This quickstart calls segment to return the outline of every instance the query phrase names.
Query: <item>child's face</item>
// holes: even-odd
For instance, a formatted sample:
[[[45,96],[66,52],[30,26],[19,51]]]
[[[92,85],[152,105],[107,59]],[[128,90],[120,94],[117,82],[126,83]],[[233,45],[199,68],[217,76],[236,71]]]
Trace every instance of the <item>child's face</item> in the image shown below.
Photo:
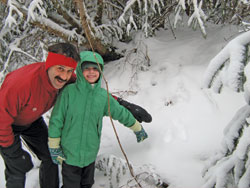
[[[99,78],[100,74],[97,68],[93,67],[89,67],[83,70],[83,75],[86,80],[91,84],[95,83]]]

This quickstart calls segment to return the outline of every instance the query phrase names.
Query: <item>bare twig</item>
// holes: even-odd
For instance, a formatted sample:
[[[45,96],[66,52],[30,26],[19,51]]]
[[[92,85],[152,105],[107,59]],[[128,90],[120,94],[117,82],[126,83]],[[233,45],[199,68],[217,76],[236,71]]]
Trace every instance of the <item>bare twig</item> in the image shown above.
[[[173,9],[177,4],[177,2],[173,3],[173,4],[169,6],[170,5],[166,5],[162,10],[164,10],[164,11],[160,16],[155,18],[156,19],[153,19],[151,23],[153,24],[151,24],[152,26],[152,31],[153,31],[159,27],[166,18],[172,11]]]
[[[176,39],[176,36],[173,29],[171,22],[169,18],[169,16],[167,16],[168,21],[170,26],[171,31],[175,39]]]

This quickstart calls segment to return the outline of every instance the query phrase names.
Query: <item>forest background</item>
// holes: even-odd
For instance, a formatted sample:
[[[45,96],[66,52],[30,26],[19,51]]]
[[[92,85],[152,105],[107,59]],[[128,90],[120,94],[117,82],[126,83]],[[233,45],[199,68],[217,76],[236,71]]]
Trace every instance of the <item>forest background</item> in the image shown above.
[[[249,34],[250,20],[250,4],[248,0],[211,0],[207,1],[199,0],[100,0],[93,1],[83,0],[66,1],[56,0],[47,1],[37,0],[1,0],[0,5],[0,51],[0,81],[2,82],[6,74],[22,66],[38,61],[44,61],[47,55],[47,47],[53,43],[63,41],[71,42],[77,46],[79,51],[88,49],[97,51],[104,57],[106,65],[122,58],[129,59],[134,58],[133,62],[135,74],[150,69],[152,58],[149,54],[147,45],[138,45],[129,49],[121,49],[119,43],[130,44],[138,41],[138,33],[143,33],[142,38],[147,39],[156,37],[159,30],[166,30],[167,35],[176,38],[175,29],[186,25],[195,30],[199,30],[202,37],[207,38],[207,29],[213,24],[224,26],[233,25],[238,27],[238,34],[229,39],[227,44],[210,62],[204,77],[204,88],[213,87],[215,92],[220,93],[224,87],[228,87],[234,91],[244,94],[246,103],[235,115],[225,129],[221,152],[216,153],[210,160],[204,173],[205,181],[204,187],[223,187],[227,186],[250,187],[250,142],[249,138],[250,132],[249,124],[250,106],[248,70],[250,38]],[[152,176],[154,181],[157,182],[157,175]],[[144,177],[145,182],[149,181]],[[136,79],[136,75],[131,78]],[[130,91],[125,91],[128,95]]]

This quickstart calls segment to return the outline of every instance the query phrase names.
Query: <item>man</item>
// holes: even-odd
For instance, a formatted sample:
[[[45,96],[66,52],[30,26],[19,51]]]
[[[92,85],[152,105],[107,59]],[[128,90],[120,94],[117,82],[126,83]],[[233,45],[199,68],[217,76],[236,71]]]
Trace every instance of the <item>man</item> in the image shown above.
[[[41,188],[59,188],[58,167],[52,162],[48,148],[48,131],[47,126],[42,117],[42,115],[50,109],[54,104],[58,94],[59,90],[63,88],[65,84],[76,81],[73,73],[77,65],[79,58],[77,51],[73,45],[66,43],[61,43],[50,46],[48,49],[49,53],[46,62],[41,62],[28,65],[9,73],[6,77],[0,89],[0,153],[6,166],[5,170],[6,188],[25,188],[25,177],[27,172],[32,169],[33,164],[29,153],[22,149],[21,142],[21,137],[27,145],[36,155],[41,161],[39,175]],[[151,122],[151,116],[143,109],[133,104],[126,102],[119,98],[118,102],[128,108],[138,121],[142,121]]]

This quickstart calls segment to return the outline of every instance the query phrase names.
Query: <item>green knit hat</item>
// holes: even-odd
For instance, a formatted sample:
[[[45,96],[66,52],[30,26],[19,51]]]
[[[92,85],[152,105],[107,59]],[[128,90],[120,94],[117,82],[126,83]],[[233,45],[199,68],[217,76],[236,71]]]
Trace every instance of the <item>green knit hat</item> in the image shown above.
[[[83,51],[81,52],[80,53],[80,63],[81,63],[85,64],[82,62],[93,62],[94,64],[98,64],[97,63],[98,62],[101,66],[103,70],[104,63],[103,59],[100,54],[96,53],[97,52],[87,51]],[[97,62],[96,62],[96,58],[97,60]]]
[[[81,70],[83,71],[88,68],[92,67],[95,68],[100,72],[99,69],[98,64],[96,63],[85,61],[81,64]]]

